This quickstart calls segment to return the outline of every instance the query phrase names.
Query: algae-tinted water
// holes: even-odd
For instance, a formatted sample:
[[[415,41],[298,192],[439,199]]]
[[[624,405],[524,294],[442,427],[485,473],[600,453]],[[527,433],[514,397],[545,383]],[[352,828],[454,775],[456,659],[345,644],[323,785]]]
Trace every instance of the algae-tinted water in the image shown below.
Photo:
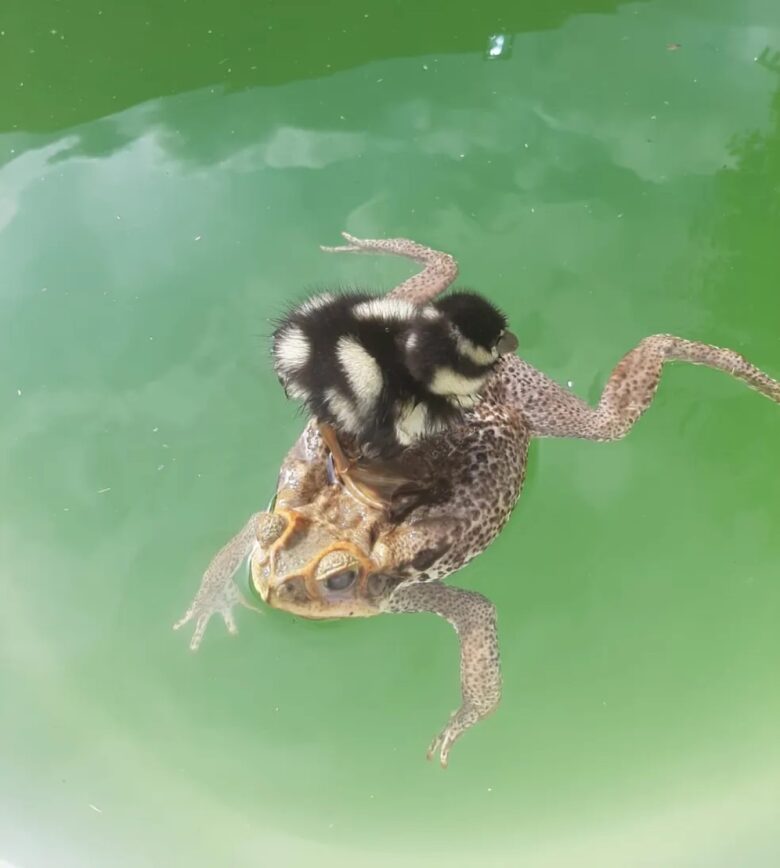
[[[463,738],[446,773],[424,762],[424,748],[457,702],[457,644],[447,625],[427,615],[320,624],[241,611],[236,639],[215,622],[197,656],[169,626],[186,609],[211,554],[271,495],[279,461],[302,423],[276,384],[267,360],[268,320],[311,288],[346,285],[389,287],[411,271],[387,258],[325,257],[317,245],[337,242],[339,231],[410,236],[456,254],[463,284],[481,289],[505,307],[526,358],[593,401],[618,357],[644,336],[662,330],[733,347],[780,375],[780,11],[775,0],[619,3],[613,0],[263,4],[194,1],[144,4],[7,3],[0,11],[0,492],[0,858],[19,868],[50,866],[488,865],[536,868],[769,868],[780,863],[780,496],[780,408],[712,370],[677,367],[666,372],[656,404],[627,440],[613,445],[549,441],[533,444],[526,493],[500,541],[453,580],[488,594],[499,607],[506,694],[499,713]]]

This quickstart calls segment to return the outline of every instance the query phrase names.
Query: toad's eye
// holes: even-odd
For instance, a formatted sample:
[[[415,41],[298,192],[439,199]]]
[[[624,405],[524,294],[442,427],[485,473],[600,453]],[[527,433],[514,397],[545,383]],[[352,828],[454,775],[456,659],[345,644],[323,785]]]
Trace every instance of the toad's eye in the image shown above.
[[[328,589],[332,591],[343,591],[350,587],[356,580],[357,574],[355,570],[346,570],[337,573],[329,577],[325,580],[325,584]]]

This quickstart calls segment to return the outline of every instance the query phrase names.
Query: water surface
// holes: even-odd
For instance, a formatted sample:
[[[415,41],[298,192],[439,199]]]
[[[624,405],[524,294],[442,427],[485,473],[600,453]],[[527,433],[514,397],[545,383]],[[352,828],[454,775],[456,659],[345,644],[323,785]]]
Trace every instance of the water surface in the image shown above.
[[[513,520],[495,545],[453,580],[489,595],[499,607],[506,696],[498,713],[459,742],[446,773],[424,762],[424,748],[458,701],[457,644],[447,625],[425,615],[323,624],[240,611],[237,639],[215,622],[196,656],[169,627],[188,605],[211,554],[270,496],[280,459],[302,425],[269,371],[268,320],[314,287],[390,287],[411,271],[388,258],[327,257],[317,249],[339,233],[410,236],[457,255],[463,284],[485,291],[506,309],[527,359],[593,401],[618,358],[645,335],[663,331],[733,347],[780,375],[778,224],[780,177],[780,11],[775,0],[481,2],[439,3],[216,4],[193,0],[146,6],[41,0],[0,10],[0,578],[0,859],[18,868],[106,866],[481,865],[539,868],[770,868],[780,863],[780,581],[779,408],[714,371],[680,367],[668,370],[652,410],[627,440],[613,446],[551,440],[533,444],[527,487]],[[505,54],[487,59],[496,35],[504,35]]]

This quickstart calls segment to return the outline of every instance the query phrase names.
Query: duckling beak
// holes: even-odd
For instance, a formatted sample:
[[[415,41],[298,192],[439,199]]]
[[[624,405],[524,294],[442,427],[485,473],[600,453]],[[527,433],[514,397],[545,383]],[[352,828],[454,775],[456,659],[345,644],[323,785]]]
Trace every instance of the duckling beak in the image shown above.
[[[499,354],[512,353],[516,351],[518,347],[518,339],[512,332],[506,331],[499,340],[496,346]]]

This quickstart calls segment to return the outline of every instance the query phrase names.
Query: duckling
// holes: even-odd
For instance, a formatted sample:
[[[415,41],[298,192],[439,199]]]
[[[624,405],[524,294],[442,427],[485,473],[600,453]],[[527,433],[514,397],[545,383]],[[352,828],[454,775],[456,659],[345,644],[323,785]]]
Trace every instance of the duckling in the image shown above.
[[[517,339],[508,331],[505,315],[476,292],[453,292],[430,304],[420,306],[406,300],[376,297],[364,293],[320,294],[291,309],[278,325],[273,336],[274,367],[287,395],[302,402],[317,421],[331,426],[339,434],[351,437],[365,456],[389,458],[416,441],[460,422],[464,410],[473,406],[501,354],[517,349]]]

